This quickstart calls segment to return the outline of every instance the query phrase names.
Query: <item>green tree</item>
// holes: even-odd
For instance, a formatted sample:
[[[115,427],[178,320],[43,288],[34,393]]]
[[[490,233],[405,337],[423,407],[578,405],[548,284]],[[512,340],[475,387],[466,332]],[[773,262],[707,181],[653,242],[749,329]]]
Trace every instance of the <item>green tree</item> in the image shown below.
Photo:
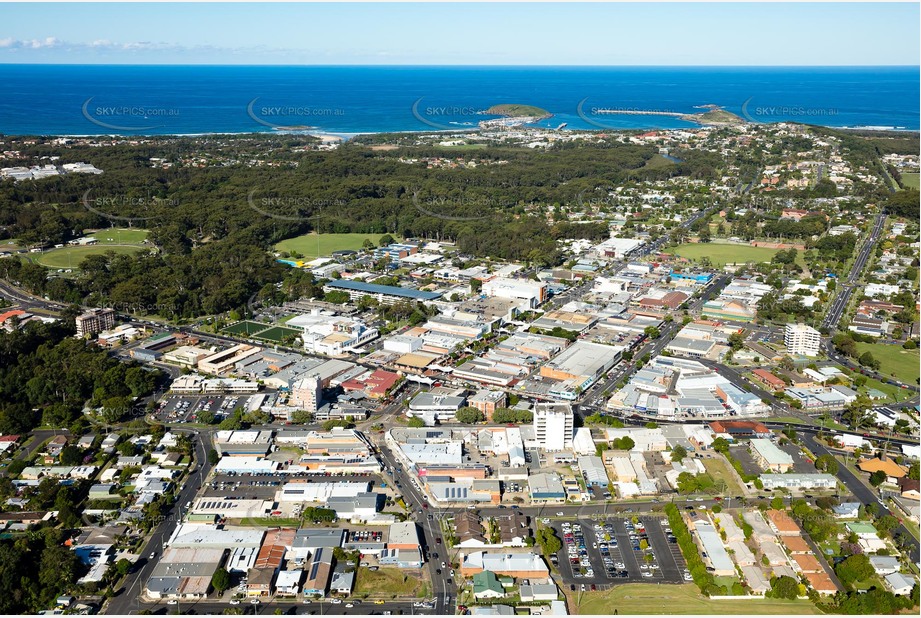
[[[838,564],[834,569],[836,574],[841,581],[847,585],[867,579],[874,573],[874,569],[870,563],[869,558],[864,554],[856,554],[850,556]]]
[[[821,471],[832,475],[836,475],[839,469],[839,465],[836,459],[831,454],[825,454],[817,457],[815,461],[815,468]]]
[[[886,481],[887,477],[886,473],[880,470],[878,470],[870,474],[869,481],[872,486],[877,487]]]
[[[466,424],[473,424],[481,422],[485,420],[485,416],[481,411],[474,407],[467,406],[459,409],[456,414],[455,417],[458,422]]]
[[[424,421],[419,417],[413,416],[415,417],[410,418],[408,422],[408,426],[412,428],[420,428],[425,426]]]
[[[314,419],[314,415],[312,412],[305,410],[297,410],[292,413],[291,421],[298,424],[309,424],[313,423]]]
[[[676,445],[671,452],[671,461],[675,462],[680,461],[687,457],[687,452],[685,448],[680,445]]]
[[[231,580],[229,572],[225,568],[220,568],[215,571],[211,579],[211,584],[214,589],[220,593],[222,593],[229,588],[231,584]]]
[[[80,448],[75,445],[68,445],[62,449],[59,458],[61,465],[74,466],[80,464],[82,457],[82,452]]]
[[[211,448],[208,453],[208,462],[212,465],[216,465],[220,461],[221,457],[217,450],[213,448]]]
[[[771,590],[765,595],[773,598],[795,600],[799,595],[799,584],[796,579],[788,576],[779,576],[771,579]]]

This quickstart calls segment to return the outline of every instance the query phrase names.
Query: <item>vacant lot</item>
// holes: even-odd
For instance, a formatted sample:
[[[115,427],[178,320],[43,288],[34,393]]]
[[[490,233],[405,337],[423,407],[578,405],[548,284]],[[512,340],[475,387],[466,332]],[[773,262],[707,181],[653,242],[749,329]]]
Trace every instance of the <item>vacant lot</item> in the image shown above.
[[[329,255],[336,251],[343,250],[357,250],[361,249],[365,240],[370,240],[376,247],[382,235],[374,234],[316,234],[312,233],[282,241],[275,246],[277,251],[294,252],[312,258]]]
[[[881,363],[880,373],[887,376],[893,374],[900,381],[910,384],[916,384],[919,376],[919,361],[921,357],[918,350],[905,350],[901,346],[875,343],[868,343],[858,342],[857,346],[860,353],[862,354],[868,351]]]
[[[581,615],[612,615],[616,609],[619,615],[648,614],[722,615],[749,614],[763,615],[774,614],[818,614],[822,613],[810,602],[803,600],[792,601],[771,599],[710,600],[699,593],[698,588],[692,584],[669,585],[643,584],[626,584],[601,592],[587,592],[581,595],[581,604],[574,602],[570,606],[574,613]],[[579,595],[570,593],[578,601]]]
[[[359,568],[357,573],[354,596],[361,596],[386,599],[398,597],[405,597],[414,598],[420,595],[423,583],[418,575],[413,575],[396,568],[381,567],[378,571],[371,571],[367,568]]]
[[[728,462],[720,456],[719,458],[707,458],[701,459],[704,465],[706,470],[714,479],[719,487],[721,482],[725,484],[726,489],[725,493],[733,495],[744,495],[743,489],[740,485]]]
[[[92,246],[77,246],[65,247],[48,251],[43,254],[31,254],[34,261],[49,268],[78,268],[81,262],[87,257],[93,255],[102,255],[109,251],[119,254],[131,255],[144,250],[144,246],[132,245],[99,244]]]
[[[721,267],[728,263],[763,262],[769,262],[779,250],[762,247],[753,247],[746,245],[711,243],[688,243],[666,250],[666,252],[693,260],[700,260],[704,257],[708,258],[712,266]]]

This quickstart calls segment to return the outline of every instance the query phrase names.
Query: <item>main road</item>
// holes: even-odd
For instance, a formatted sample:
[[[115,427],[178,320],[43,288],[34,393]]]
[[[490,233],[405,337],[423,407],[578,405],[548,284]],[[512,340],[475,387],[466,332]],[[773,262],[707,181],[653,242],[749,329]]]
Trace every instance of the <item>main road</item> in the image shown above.
[[[137,562],[133,571],[127,575],[123,584],[115,597],[109,599],[102,613],[124,615],[144,609],[139,597],[143,585],[150,577],[163,549],[164,542],[170,538],[186,513],[185,504],[193,500],[210,472],[211,466],[207,456],[211,441],[211,432],[173,428],[173,432],[190,433],[193,439],[194,457],[193,465],[195,469],[184,481],[174,503],[166,510],[160,523],[156,525],[140,552],[140,558]],[[156,552],[156,556],[151,558],[151,552]]]
[[[824,327],[833,330],[837,329],[838,324],[848,304],[851,294],[859,281],[870,257],[875,250],[876,245],[879,240],[886,221],[886,215],[882,213],[876,216],[873,228],[869,236],[860,249],[847,279],[843,282],[839,282],[838,293],[830,306],[823,323]]]

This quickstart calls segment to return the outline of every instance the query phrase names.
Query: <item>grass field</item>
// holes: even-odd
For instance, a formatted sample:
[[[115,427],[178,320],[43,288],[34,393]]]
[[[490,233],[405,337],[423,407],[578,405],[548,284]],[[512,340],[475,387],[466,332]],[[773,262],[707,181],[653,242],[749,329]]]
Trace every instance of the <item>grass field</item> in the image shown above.
[[[875,389],[886,393],[891,398],[887,401],[895,401],[893,402],[903,401],[910,398],[914,393],[909,390],[900,388],[900,387],[884,383],[878,380],[868,377],[866,385],[860,392],[865,392],[869,389]]]
[[[915,384],[919,376],[919,362],[921,358],[918,350],[905,350],[900,346],[875,343],[869,343],[857,342],[857,346],[860,353],[870,351],[874,357],[880,361],[881,365],[880,372],[884,375],[895,374],[896,379],[909,384]]]
[[[666,250],[666,252],[678,255],[693,260],[699,260],[705,256],[709,258],[711,265],[722,268],[726,263],[752,262],[769,262],[778,250],[764,247],[753,247],[745,245],[712,243],[688,243]]]
[[[701,460],[706,470],[719,485],[720,481],[725,482],[727,489],[725,493],[729,493],[733,495],[744,495],[744,491],[736,478],[736,475],[732,473],[730,466],[724,459],[705,458]]]
[[[122,245],[141,244],[148,237],[148,231],[144,229],[132,228],[128,229],[120,228],[108,228],[110,229],[99,230],[90,234],[97,239],[100,244],[111,244]]]
[[[423,582],[417,577],[413,577],[396,568],[388,567],[382,567],[377,571],[371,571],[366,568],[359,568],[356,577],[354,596],[363,596],[374,598],[415,597],[419,595]]]
[[[904,187],[911,187],[917,189],[921,188],[921,183],[919,183],[919,173],[902,173],[901,176]]]
[[[334,251],[345,250],[360,250],[366,238],[377,246],[382,234],[318,234],[308,234],[282,241],[276,245],[276,250],[280,251],[293,252],[312,258],[331,255]]]
[[[259,339],[279,343],[287,336],[291,335],[295,336],[300,335],[303,331],[291,328],[279,326],[274,326],[256,334],[255,337]]]
[[[101,244],[92,246],[70,246],[48,251],[43,254],[30,254],[31,259],[40,264],[49,268],[78,268],[80,263],[87,257],[93,255],[102,255],[109,251],[119,254],[134,254],[144,250],[144,246],[134,245],[120,245]]]
[[[609,590],[601,592],[587,592],[582,595],[582,604],[573,603],[571,607],[574,613],[581,615],[612,615],[616,609],[619,615],[652,614],[717,615],[753,614],[757,615],[784,614],[814,615],[822,613],[808,600],[791,601],[765,598],[730,600],[710,600],[700,594],[698,588],[692,584],[673,585],[669,584],[626,584],[613,587]]]

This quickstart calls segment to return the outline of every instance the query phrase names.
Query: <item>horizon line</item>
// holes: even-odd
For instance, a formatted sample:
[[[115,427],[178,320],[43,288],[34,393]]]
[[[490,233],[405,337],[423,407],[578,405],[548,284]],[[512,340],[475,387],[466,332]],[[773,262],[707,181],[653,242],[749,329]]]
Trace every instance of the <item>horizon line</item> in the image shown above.
[[[139,63],[87,62],[8,62],[0,61],[0,66],[139,66],[166,67],[288,67],[311,68],[760,68],[816,68],[820,69],[839,68],[909,68],[921,70],[921,64],[863,64],[819,65],[725,64],[689,64],[679,65],[657,64],[459,64],[364,64],[360,63],[342,64],[331,63],[317,64],[285,63],[168,63],[146,62]]]

